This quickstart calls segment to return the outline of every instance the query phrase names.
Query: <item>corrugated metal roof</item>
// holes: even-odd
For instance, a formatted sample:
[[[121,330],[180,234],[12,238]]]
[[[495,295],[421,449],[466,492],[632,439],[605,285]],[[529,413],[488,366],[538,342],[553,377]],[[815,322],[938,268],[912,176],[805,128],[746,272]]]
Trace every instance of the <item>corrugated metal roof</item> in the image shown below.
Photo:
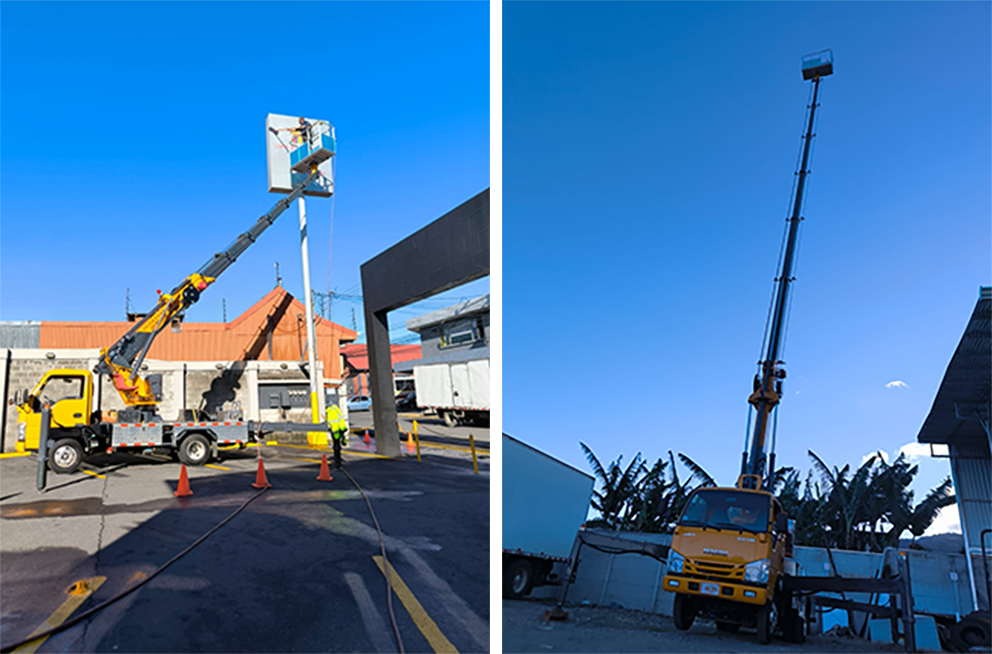
[[[180,332],[176,333],[168,326],[157,337],[150,349],[147,358],[170,361],[208,361],[269,360],[267,329],[271,315],[272,322],[272,360],[299,360],[303,358],[306,339],[305,322],[297,318],[306,314],[304,305],[281,287],[277,287],[230,323],[182,323]],[[135,324],[126,322],[55,322],[43,321],[40,325],[38,342],[33,347],[56,349],[109,347]],[[326,377],[340,377],[339,343],[353,341],[358,336],[354,331],[319,318],[316,322],[319,355],[324,364]]]
[[[346,359],[349,366],[357,371],[363,372],[369,370],[369,362],[367,344],[350,343],[341,347],[341,353]],[[393,344],[389,347],[394,370],[398,369],[396,364],[415,359],[419,359],[422,355],[421,344]]]
[[[951,443],[962,446],[982,448],[988,453],[989,437],[988,431],[992,390],[992,292],[986,287],[981,289],[980,296],[970,320],[948,367],[929,413],[918,435],[918,443]]]
[[[445,322],[453,318],[488,312],[490,305],[490,294],[476,298],[408,320],[406,326],[408,330],[418,332],[429,326]]]
[[[40,327],[41,323],[38,321],[5,321],[0,323],[0,348],[39,348]]]

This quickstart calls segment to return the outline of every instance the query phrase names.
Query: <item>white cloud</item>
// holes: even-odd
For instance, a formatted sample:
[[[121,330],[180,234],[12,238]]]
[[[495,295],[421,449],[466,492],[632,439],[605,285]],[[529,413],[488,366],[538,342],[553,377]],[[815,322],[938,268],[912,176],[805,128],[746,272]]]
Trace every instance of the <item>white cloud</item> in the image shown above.
[[[889,381],[885,386],[887,388],[909,388],[908,384],[900,380]]]
[[[898,449],[898,454],[905,454],[907,460],[912,461],[918,460],[923,457],[929,457],[930,453],[930,449],[929,444],[914,442],[909,442]]]
[[[932,535],[950,532],[957,533],[962,533],[958,508],[956,505],[950,505],[939,510],[934,522],[927,529],[924,533],[924,536]]]
[[[883,461],[888,465],[890,458],[887,452],[880,450],[876,452],[871,452],[862,456],[861,465],[863,465],[870,457],[875,456],[879,457]]]

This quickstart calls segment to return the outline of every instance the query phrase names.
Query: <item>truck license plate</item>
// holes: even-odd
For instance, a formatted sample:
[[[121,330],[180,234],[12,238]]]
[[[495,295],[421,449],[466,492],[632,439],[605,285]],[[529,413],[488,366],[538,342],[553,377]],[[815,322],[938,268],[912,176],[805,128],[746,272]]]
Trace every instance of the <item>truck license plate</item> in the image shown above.
[[[719,595],[719,588],[718,584],[708,583],[702,583],[700,589],[703,594],[715,595]]]

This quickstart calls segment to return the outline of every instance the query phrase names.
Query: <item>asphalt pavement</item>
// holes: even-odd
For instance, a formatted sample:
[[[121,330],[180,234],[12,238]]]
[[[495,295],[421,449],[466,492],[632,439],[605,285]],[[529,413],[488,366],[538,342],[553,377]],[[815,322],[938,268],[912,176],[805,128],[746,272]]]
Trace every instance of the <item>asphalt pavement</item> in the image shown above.
[[[50,474],[48,492],[35,491],[35,460],[31,457],[0,459],[0,646],[22,640],[53,616],[71,596],[66,590],[80,579],[107,578],[71,613],[75,616],[143,580],[257,494],[244,510],[138,590],[43,643],[38,652],[196,652],[397,651],[388,607],[379,536],[362,495],[341,471],[332,470],[333,482],[316,481],[321,453],[305,447],[262,447],[270,489],[260,492],[251,487],[257,472],[255,448],[230,452],[214,467],[188,468],[193,497],[175,498],[179,464],[143,457],[118,455],[94,462],[103,467],[66,476]],[[393,461],[360,452],[346,453],[345,467],[369,497],[382,530],[394,588],[393,609],[406,652],[489,651],[489,484],[487,459],[482,459],[478,476],[465,459],[425,453],[420,464],[412,457]]]
[[[767,646],[758,643],[753,629],[742,629],[736,634],[718,632],[714,622],[698,619],[688,631],[676,630],[671,617],[631,610],[584,606],[565,606],[569,616],[566,622],[549,622],[542,619],[544,611],[555,606],[553,600],[504,600],[502,604],[503,617],[502,634],[503,651],[507,653],[540,653],[559,652],[582,653],[748,653],[761,654],[793,652],[800,654],[827,653],[897,653],[905,651],[902,646],[889,643],[875,643],[852,637],[837,637],[826,635],[810,636],[804,644],[798,645],[775,638]]]

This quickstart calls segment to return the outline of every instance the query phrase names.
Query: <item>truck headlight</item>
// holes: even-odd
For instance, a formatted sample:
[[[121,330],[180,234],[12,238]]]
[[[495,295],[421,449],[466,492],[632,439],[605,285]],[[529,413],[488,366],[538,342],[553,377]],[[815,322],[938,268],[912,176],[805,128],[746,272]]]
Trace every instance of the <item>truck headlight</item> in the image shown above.
[[[745,566],[744,573],[744,581],[758,583],[767,583],[769,575],[770,562],[768,558],[750,563]]]
[[[678,574],[682,573],[685,560],[683,556],[673,549],[670,549],[668,555],[667,562],[668,560],[668,574]]]
[[[24,442],[26,438],[26,423],[22,422],[18,424],[18,430],[17,441]]]

